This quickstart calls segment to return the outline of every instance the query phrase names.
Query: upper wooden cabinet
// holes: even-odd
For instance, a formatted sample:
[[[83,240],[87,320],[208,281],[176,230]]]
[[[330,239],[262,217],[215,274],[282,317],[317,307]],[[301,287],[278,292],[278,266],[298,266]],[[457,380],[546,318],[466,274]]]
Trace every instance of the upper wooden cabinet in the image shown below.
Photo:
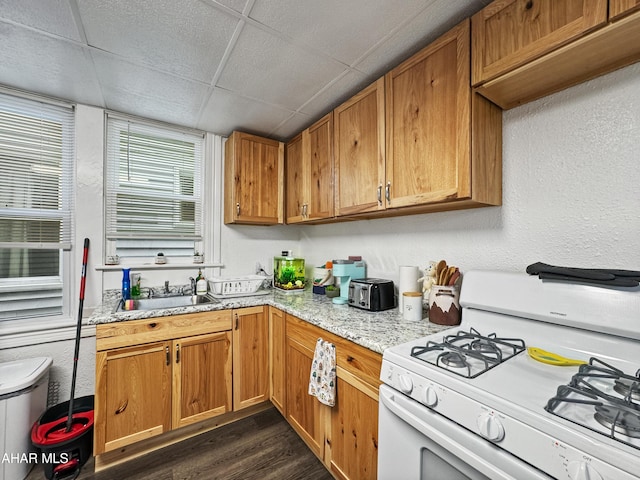
[[[329,218],[334,216],[333,163],[333,113],[329,113],[310,127],[299,134],[286,145],[286,187],[285,214],[287,223],[297,223]]]
[[[496,0],[475,15],[472,20],[473,41],[472,64],[472,82],[478,92],[503,109],[509,109],[556,92],[640,60],[640,0],[540,0]]]
[[[225,223],[269,225],[283,223],[284,181],[284,145],[280,142],[241,132],[233,132],[226,142],[225,147],[225,198],[224,219]]]
[[[473,69],[472,84],[476,85],[500,75],[534,59],[568,42],[605,23],[607,19],[607,0],[496,0],[473,16]]]
[[[470,162],[471,140],[470,118],[471,114],[471,91],[469,87],[469,22],[465,21],[390,72],[386,76],[386,166],[385,199],[387,208],[397,208],[471,197],[471,166]]]
[[[341,105],[334,110],[334,129],[335,161],[336,215],[342,216],[380,210],[384,208],[382,200],[385,171],[384,79],[381,78]]]
[[[609,0],[609,18],[614,21],[620,17],[640,9],[640,0]]]
[[[345,103],[334,111],[337,188],[336,200],[338,216],[370,217],[396,215],[501,204],[501,111],[485,99],[472,93],[470,85],[470,21],[466,20]]]

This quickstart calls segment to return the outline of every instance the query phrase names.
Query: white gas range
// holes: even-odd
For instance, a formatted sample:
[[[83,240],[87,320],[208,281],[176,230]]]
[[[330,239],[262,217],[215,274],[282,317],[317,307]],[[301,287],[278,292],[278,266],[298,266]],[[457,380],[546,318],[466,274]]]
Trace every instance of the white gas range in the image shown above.
[[[379,430],[379,478],[436,479],[523,479],[620,480],[640,478],[640,288],[606,288],[580,284],[543,281],[536,277],[517,273],[476,271],[465,274],[461,292],[462,320],[460,325],[444,332],[387,349],[384,353],[381,374]],[[539,362],[528,355],[527,347],[535,347],[572,359],[582,359],[588,363],[578,366],[560,366]]]

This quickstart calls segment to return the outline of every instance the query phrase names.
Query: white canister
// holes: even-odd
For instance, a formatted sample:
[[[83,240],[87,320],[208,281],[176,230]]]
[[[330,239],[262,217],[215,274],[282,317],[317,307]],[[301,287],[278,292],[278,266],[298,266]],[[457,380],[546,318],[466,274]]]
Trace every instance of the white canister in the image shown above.
[[[404,310],[404,292],[414,292],[422,290],[417,279],[420,277],[420,269],[416,266],[400,266],[399,273],[399,283],[398,287],[399,299],[399,303],[398,307],[401,314]]]
[[[421,292],[411,291],[409,292],[405,292],[402,294],[404,306],[403,315],[403,319],[410,321],[421,321],[423,318],[423,296]]]

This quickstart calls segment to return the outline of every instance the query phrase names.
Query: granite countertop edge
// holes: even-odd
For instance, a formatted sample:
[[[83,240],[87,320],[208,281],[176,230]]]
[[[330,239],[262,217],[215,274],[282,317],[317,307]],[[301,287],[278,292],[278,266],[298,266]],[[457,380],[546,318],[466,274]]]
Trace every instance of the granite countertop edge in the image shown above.
[[[151,310],[139,310],[115,312],[117,299],[106,299],[92,314],[86,323],[94,325],[117,322],[201,312],[234,309],[265,305],[273,306],[309,323],[377,353],[382,354],[386,348],[429,335],[438,333],[451,327],[429,323],[426,311],[421,321],[411,321],[404,319],[398,308],[377,312],[366,311],[344,305],[333,304],[331,300],[323,295],[313,294],[309,289],[301,293],[286,294],[275,291],[260,295],[253,296],[221,299],[215,303],[194,306]]]

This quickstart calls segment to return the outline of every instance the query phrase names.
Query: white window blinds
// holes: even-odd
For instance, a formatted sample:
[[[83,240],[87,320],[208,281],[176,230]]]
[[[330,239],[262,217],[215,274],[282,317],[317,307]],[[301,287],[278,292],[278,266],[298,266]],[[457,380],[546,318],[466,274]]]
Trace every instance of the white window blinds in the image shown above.
[[[0,93],[0,320],[58,314],[62,313],[63,299],[62,271],[66,254],[62,251],[70,249],[73,234],[72,215],[73,210],[74,120],[74,108],[50,104]]]
[[[108,240],[123,239],[200,239],[202,235],[202,180],[204,136],[132,121],[109,115],[107,119],[106,204],[106,235]]]

